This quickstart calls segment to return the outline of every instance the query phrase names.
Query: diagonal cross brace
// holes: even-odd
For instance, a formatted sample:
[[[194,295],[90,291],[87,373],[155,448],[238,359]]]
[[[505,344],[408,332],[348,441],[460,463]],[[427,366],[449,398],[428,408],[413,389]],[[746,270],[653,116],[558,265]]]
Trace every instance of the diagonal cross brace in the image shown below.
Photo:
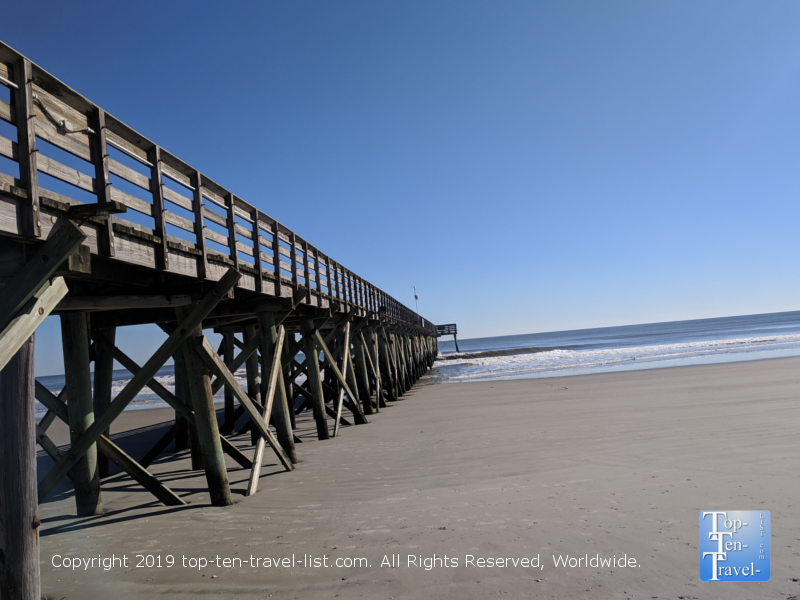
[[[269,423],[276,387],[282,375],[280,360],[285,336],[285,328],[280,324],[277,333],[277,339],[273,351],[273,358],[268,376],[268,380],[261,385],[261,391],[263,402],[262,419],[264,423]],[[265,446],[265,437],[260,437],[257,442],[251,471],[245,495],[249,496],[255,494],[258,484]]]
[[[67,453],[48,473],[39,484],[39,499],[40,503],[49,495],[71,467],[81,458],[163,365],[178,349],[216,306],[238,282],[241,276],[236,270],[230,268],[215,285],[212,290],[178,326],[175,330],[123,389],[109,406],[104,414],[97,419],[73,444]]]
[[[356,420],[363,420],[364,424],[368,422],[362,411],[360,406],[355,401],[356,396],[351,391],[343,375],[336,365],[333,356],[324,340],[322,338],[318,330],[314,330],[312,334],[315,341],[324,354],[332,371],[357,410],[353,412]]]
[[[194,412],[155,379],[151,378],[146,385],[182,416],[187,422],[193,425],[195,420]],[[111,355],[121,365],[134,375],[141,371],[141,367],[100,333],[96,331],[93,336],[96,342]],[[240,450],[220,434],[220,440],[224,451],[243,468],[251,468],[252,463]]]
[[[97,441],[99,451],[115,463],[125,472],[154,495],[167,506],[173,506],[186,505],[186,502],[161,482],[114,443],[106,435],[101,435]],[[37,400],[54,412],[63,422],[69,424],[68,408],[59,399],[42,385],[39,381],[35,381],[35,392]],[[46,444],[50,439],[41,431],[42,440]],[[57,460],[57,456],[48,451],[53,460]]]
[[[68,288],[62,277],[55,277],[52,283],[45,281],[28,302],[14,317],[0,333],[0,370],[2,370],[15,355],[25,342],[33,335],[40,324],[56,307],[60,301],[68,292]]]
[[[342,372],[344,377],[346,378],[348,366],[348,358],[350,350],[350,322],[346,321],[344,331],[342,362]],[[340,421],[345,390],[344,387],[340,387],[338,395],[334,423],[333,437],[337,436],[339,432]],[[350,393],[348,388],[348,394],[351,400],[354,401],[354,397]]]
[[[282,448],[267,427],[255,403],[243,390],[220,357],[216,354],[205,336],[201,336],[195,340],[195,349],[211,371],[223,380],[224,384],[229,385],[249,416],[259,433],[270,445],[287,471],[292,471],[294,467]]]

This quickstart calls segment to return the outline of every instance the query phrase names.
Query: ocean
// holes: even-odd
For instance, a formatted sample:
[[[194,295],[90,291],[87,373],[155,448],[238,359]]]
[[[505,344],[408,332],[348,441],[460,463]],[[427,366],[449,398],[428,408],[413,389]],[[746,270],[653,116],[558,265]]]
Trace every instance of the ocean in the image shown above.
[[[660,323],[458,340],[461,353],[456,353],[452,338],[439,340],[440,355],[428,377],[436,382],[449,383],[547,377],[764,359],[800,355],[800,311]],[[169,407],[154,393],[146,387],[125,410],[136,410]],[[57,394],[64,387],[64,375],[37,377],[46,388]],[[155,378],[170,391],[174,393],[174,372],[172,366],[164,366]],[[114,371],[113,397],[130,381],[131,374],[124,369]],[[246,373],[243,368],[235,374],[237,378],[246,389]],[[36,402],[37,419],[45,414],[45,408]],[[223,391],[214,398],[218,402],[223,402]]]
[[[800,355],[800,311],[623,326],[459,340],[460,353],[456,353],[452,337],[439,339],[440,355],[431,374],[434,381],[448,383],[548,377],[764,359]]]

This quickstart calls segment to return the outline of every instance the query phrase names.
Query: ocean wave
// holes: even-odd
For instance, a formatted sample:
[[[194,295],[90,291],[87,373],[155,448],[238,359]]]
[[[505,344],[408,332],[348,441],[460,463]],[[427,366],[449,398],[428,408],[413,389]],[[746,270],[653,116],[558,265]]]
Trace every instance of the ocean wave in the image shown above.
[[[800,355],[800,334],[791,334],[643,346],[584,349],[577,347],[554,348],[550,349],[531,347],[509,350],[440,355],[435,365],[434,378],[440,381],[455,382],[538,377],[638,368],[648,368],[673,365],[679,363],[691,364],[693,360],[703,359],[707,362],[720,362],[735,359],[735,355],[757,352],[795,351]]]

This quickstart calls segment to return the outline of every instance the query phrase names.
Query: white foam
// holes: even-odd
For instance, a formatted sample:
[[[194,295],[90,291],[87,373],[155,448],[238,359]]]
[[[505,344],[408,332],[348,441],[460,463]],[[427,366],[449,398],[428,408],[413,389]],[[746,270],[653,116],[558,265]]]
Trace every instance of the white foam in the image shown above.
[[[611,370],[661,366],[692,361],[717,362],[734,359],[736,354],[787,351],[796,350],[800,355],[800,334],[729,339],[648,346],[586,350],[573,350],[559,349],[541,352],[478,358],[458,358],[448,354],[448,360],[435,363],[439,380],[457,382],[549,376],[577,372],[599,372]]]

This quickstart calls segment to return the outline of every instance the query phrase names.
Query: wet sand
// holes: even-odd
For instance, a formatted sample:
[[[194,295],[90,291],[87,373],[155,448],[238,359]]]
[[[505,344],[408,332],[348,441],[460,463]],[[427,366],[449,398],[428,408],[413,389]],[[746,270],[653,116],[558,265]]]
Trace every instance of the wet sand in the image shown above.
[[[268,454],[257,495],[245,499],[241,494],[249,473],[228,459],[236,505],[226,508],[209,507],[203,474],[190,471],[186,452],[177,460],[162,458],[151,470],[191,505],[177,509],[164,507],[139,486],[118,473],[103,482],[104,517],[75,518],[74,499],[66,482],[41,507],[42,528],[41,549],[43,593],[51,599],[228,598],[599,598],[800,598],[800,540],[800,440],[800,357],[774,360],[547,379],[444,385],[419,385],[365,426],[343,428],[340,438],[318,443],[308,418],[300,419],[299,468],[286,474]],[[764,583],[704,583],[698,579],[698,512],[724,509],[770,510],[772,521],[772,579]],[[113,425],[114,440],[139,459],[166,428],[172,411],[153,410],[126,413]],[[633,557],[639,566],[620,568],[555,568],[552,555]],[[128,568],[73,570],[52,567],[53,556],[92,558],[127,555]],[[477,567],[478,558],[536,558],[543,567]],[[330,566],[265,566],[264,559],[293,556],[301,563],[307,554]],[[137,555],[161,556],[162,568],[136,568]],[[183,561],[220,556],[220,564],[200,569],[182,565]],[[425,568],[423,559],[435,556],[459,565]],[[363,566],[339,568],[335,561],[365,558]],[[66,442],[66,429],[50,428],[56,443]],[[235,439],[249,453],[249,434]],[[381,563],[399,555],[400,567]]]

